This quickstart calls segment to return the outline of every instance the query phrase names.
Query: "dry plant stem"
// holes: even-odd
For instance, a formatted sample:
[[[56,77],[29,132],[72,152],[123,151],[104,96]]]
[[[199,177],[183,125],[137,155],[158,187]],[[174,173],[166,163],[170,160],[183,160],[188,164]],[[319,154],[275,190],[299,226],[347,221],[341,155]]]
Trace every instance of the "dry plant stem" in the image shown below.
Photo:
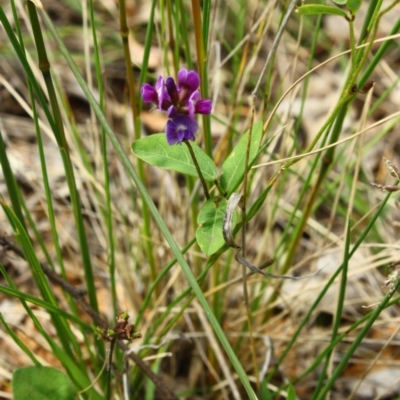
[[[173,15],[171,0],[166,0],[167,17],[168,25],[168,37],[167,48],[169,48],[173,53],[174,51],[175,46],[174,29],[174,23],[172,19],[172,13]],[[176,58],[178,57],[172,57],[173,62],[174,66],[174,70],[175,76],[177,76],[179,68],[179,59]]]
[[[117,339],[113,338],[110,343],[110,347],[109,352],[107,363],[107,393],[106,398],[107,400],[111,400],[112,389],[111,388],[111,379],[112,361],[113,353],[115,346],[116,340]]]
[[[203,188],[206,199],[208,200],[210,197],[206,182],[199,166],[192,147],[189,141],[187,140],[182,141],[185,143],[188,148],[190,154],[194,164],[199,177]]]
[[[204,53],[204,47],[202,31],[201,14],[201,9],[199,0],[192,0],[192,12],[194,28],[195,32],[196,46],[197,59],[198,65],[198,70],[200,77],[200,81],[203,81],[203,68],[205,56]]]
[[[75,287],[66,281],[44,264],[40,264],[44,273],[52,282],[60,286],[75,299],[78,304],[92,319],[94,323],[103,329],[108,329],[109,325],[106,320],[101,317],[91,306],[84,297],[86,291]],[[155,374],[147,364],[122,341],[117,341],[116,343],[137,366],[141,371],[144,374],[153,381],[163,399],[170,400],[179,400],[174,394],[165,384],[162,378]],[[16,254],[23,259],[25,259],[23,252],[19,248],[19,247],[3,236],[0,239],[0,245],[4,247],[5,250],[11,250]]]
[[[198,72],[200,77],[201,87],[202,96],[207,97],[208,95],[206,90],[207,86],[207,80],[206,62],[204,42],[203,38],[202,29],[202,18],[201,20],[202,11],[200,3],[200,0],[192,0],[192,12],[196,46],[197,61],[198,67]],[[212,154],[212,148],[210,127],[209,120],[209,116],[203,114],[202,118],[203,122],[204,143],[205,151],[211,158]]]
[[[242,248],[239,250],[244,259],[246,252],[246,230],[247,226],[246,222],[246,214],[248,179],[250,150],[254,118],[255,107],[254,96],[253,98],[253,102],[251,120],[247,145],[246,152],[245,166],[243,186],[243,200],[242,205],[243,219],[244,223],[242,227]],[[259,372],[256,354],[251,315],[251,311],[248,291],[247,282],[247,271],[246,266],[242,265],[243,290],[244,294],[244,300],[246,309],[248,328],[249,329],[250,343],[254,372],[256,379],[257,389],[260,389]]]
[[[288,22],[290,16],[293,11],[295,6],[296,6],[297,0],[292,0],[287,9],[285,16],[277,33],[273,42],[272,47],[268,54],[267,59],[265,63],[252,95],[256,97],[263,78],[272,58],[276,51],[278,46],[284,30]]]
[[[234,84],[233,93],[237,93],[233,101],[229,115],[229,120],[227,124],[226,132],[222,138],[217,149],[215,150],[214,159],[215,163],[218,165],[222,157],[225,156],[226,158],[228,151],[228,142],[231,136],[234,129],[236,112],[238,105],[242,99],[241,92],[240,94],[239,88],[241,84],[245,70],[245,68],[248,62],[248,56],[250,49],[250,43],[251,42],[247,41],[244,47],[238,72]]]
[[[103,165],[105,201],[104,219],[105,219],[107,229],[106,230],[108,239],[107,262],[109,269],[111,292],[114,317],[117,317],[117,306],[116,273],[115,253],[116,249],[113,222],[112,202],[110,188],[110,173],[108,168],[107,147],[107,139],[105,131],[102,126],[100,129],[100,146],[102,155]],[[93,4],[93,0],[89,0],[89,19],[91,28],[95,63],[96,78],[99,95],[99,106],[105,114],[105,93],[103,81],[102,70],[100,59],[100,53],[96,28]],[[93,119],[93,125],[95,126],[97,120],[92,108],[90,108]],[[90,56],[87,56],[89,67],[90,70]]]
[[[129,91],[129,96],[130,104],[133,116],[133,126],[135,131],[134,134],[134,140],[138,140],[140,137],[140,130],[137,132],[136,127],[135,120],[139,115],[136,98],[136,94],[134,78],[133,76],[131,58],[129,46],[129,30],[127,24],[126,15],[125,0],[119,0],[119,8],[120,30],[120,35],[122,40],[124,53],[125,65],[127,76]]]
[[[125,0],[119,0],[120,32],[123,44],[125,64],[129,89],[130,106],[131,106],[135,140],[139,139],[141,135],[140,112],[139,114],[138,105],[136,99],[136,89],[133,74],[131,57],[129,45],[129,30],[127,24],[125,2]],[[149,265],[150,265],[151,276],[153,281],[156,279],[157,275],[156,267],[153,252],[153,248],[150,239],[152,237],[150,228],[151,222],[148,208],[144,201],[142,205],[143,225],[144,234],[147,239],[144,243]],[[146,178],[143,167],[143,162],[138,158],[137,163],[138,171],[140,178],[145,185],[146,183]],[[158,288],[156,288],[156,293],[158,293]]]

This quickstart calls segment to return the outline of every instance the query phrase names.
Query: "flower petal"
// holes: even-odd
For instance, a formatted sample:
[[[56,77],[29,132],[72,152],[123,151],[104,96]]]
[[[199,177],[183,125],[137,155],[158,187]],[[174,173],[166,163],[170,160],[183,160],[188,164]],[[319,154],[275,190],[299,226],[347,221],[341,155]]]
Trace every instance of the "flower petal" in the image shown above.
[[[198,126],[196,122],[192,120],[189,116],[177,114],[173,119],[171,119],[167,122],[166,129],[166,136],[168,144],[172,145],[176,143],[180,143],[184,140],[194,140],[195,138],[194,134],[198,131]]]
[[[200,78],[198,74],[194,70],[190,70],[187,75],[186,81],[186,85],[188,88],[189,92],[194,92],[199,87],[200,83]]]
[[[183,68],[179,70],[177,75],[178,87],[180,88],[184,86],[185,86],[187,79],[188,72],[187,69]]]
[[[156,104],[158,104],[158,98],[157,91],[150,85],[146,83],[144,84],[143,84],[141,88],[141,92],[142,98],[144,102],[152,102]]]
[[[176,116],[178,113],[177,108],[173,105],[172,105],[168,108],[167,112],[168,118],[172,118]]]
[[[159,90],[163,88],[164,86],[164,79],[160,74],[156,82],[155,87],[156,91],[159,92]]]
[[[196,91],[200,84],[200,80],[199,76],[196,71],[192,70],[181,69],[178,73],[178,84],[179,100],[181,107],[186,106],[189,98],[192,94]]]
[[[166,84],[167,91],[173,103],[177,103],[179,99],[179,96],[177,87],[173,78],[172,77],[168,77],[166,80],[165,84]]]
[[[171,104],[171,100],[169,95],[165,87],[165,83],[164,78],[160,75],[156,83],[155,88],[157,92],[158,98],[158,108],[161,110],[167,111],[169,107]]]
[[[195,109],[197,101],[200,99],[200,92],[196,90],[190,97],[187,104],[190,117],[194,120]]]
[[[211,113],[212,105],[212,101],[209,99],[198,100],[195,106],[195,113],[204,114],[209,114]]]

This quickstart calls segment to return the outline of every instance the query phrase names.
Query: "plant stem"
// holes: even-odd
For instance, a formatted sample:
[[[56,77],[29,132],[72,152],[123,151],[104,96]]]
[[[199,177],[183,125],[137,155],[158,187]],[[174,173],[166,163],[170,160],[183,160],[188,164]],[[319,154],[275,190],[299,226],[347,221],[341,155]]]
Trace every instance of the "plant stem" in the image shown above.
[[[116,341],[116,339],[112,339],[110,343],[110,347],[109,352],[107,364],[107,392],[106,399],[109,400],[111,399],[111,370],[113,353]]]
[[[241,252],[244,259],[246,256],[246,230],[247,226],[246,219],[246,215],[248,180],[249,167],[250,149],[252,138],[255,104],[253,95],[253,100],[252,115],[248,138],[246,151],[245,166],[243,186],[242,211],[244,223],[242,227],[242,245]],[[248,289],[247,284],[247,270],[246,266],[242,265],[243,286],[245,307],[246,307],[247,320],[249,332],[251,353],[255,377],[256,377],[256,383],[258,390],[260,387],[259,372],[256,355],[252,321]]]
[[[182,141],[187,145],[188,149],[196,169],[201,182],[203,187],[204,193],[207,199],[207,201],[210,197],[206,182],[200,168],[196,158],[192,147],[189,141],[187,140]]]
[[[127,78],[129,89],[129,95],[130,105],[132,112],[132,120],[135,140],[139,139],[141,135],[141,129],[140,116],[136,94],[137,91],[134,79],[132,65],[130,48],[129,47],[129,30],[127,25],[127,21],[125,4],[125,0],[119,0],[119,6],[120,12],[119,16],[120,20],[120,32],[123,45],[125,63]],[[146,239],[144,243],[148,263],[149,263],[152,281],[156,280],[157,272],[155,258],[153,252],[153,248],[151,240],[151,221],[148,207],[146,205],[143,201],[142,211],[143,221],[143,232]],[[147,182],[142,161],[138,158],[137,163],[137,168],[141,181],[146,185]]]
[[[208,98],[208,90],[207,65],[207,59],[205,55],[205,51],[204,34],[202,27],[201,8],[199,0],[192,0],[192,12],[196,45],[197,60],[198,68],[198,72],[200,77],[201,85],[201,93],[204,98]],[[210,119],[208,115],[202,115],[203,123],[203,129],[204,139],[205,151],[210,157],[212,154],[212,145],[211,134]]]

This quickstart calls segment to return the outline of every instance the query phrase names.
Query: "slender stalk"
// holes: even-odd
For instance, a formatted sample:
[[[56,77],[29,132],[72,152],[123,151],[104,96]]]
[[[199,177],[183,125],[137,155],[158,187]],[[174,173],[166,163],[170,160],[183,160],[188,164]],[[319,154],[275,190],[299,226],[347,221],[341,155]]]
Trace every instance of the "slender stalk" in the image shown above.
[[[253,364],[254,372],[256,379],[257,388],[260,388],[259,372],[255,348],[255,344],[253,332],[253,327],[251,315],[251,309],[247,284],[247,267],[242,264],[242,271],[243,287],[244,297],[250,340],[250,345]],[[246,151],[245,166],[243,186],[242,211],[243,215],[243,220],[246,221],[248,181],[250,151],[252,140],[252,136],[254,117],[254,112],[255,108],[254,97],[253,98],[252,115],[249,132]],[[241,229],[242,235],[242,246],[240,250],[244,259],[246,256],[246,232],[247,224],[245,221]]]
[[[185,143],[188,148],[190,154],[196,169],[202,185],[206,199],[208,200],[210,197],[207,185],[196,158],[192,147],[190,143],[190,141],[186,140],[182,141]]]
[[[175,4],[176,8],[175,9],[175,14],[173,11],[173,7],[170,0],[166,0],[166,5],[168,25],[168,41],[164,47],[166,52],[166,58],[170,52],[171,50],[173,55],[173,59],[174,75],[176,76],[178,72],[179,68],[179,51],[178,40],[175,39],[174,28],[178,31],[179,27],[178,12],[178,4]],[[168,58],[166,59],[166,64],[168,67]]]
[[[363,25],[361,30],[359,39],[358,40],[358,45],[362,44],[364,42],[368,39],[368,37],[371,32],[371,21],[373,21],[373,17],[376,12],[377,8],[379,11],[380,7],[380,3],[383,1],[381,0],[370,0],[367,12],[365,16]]]
[[[192,0],[192,12],[196,44],[196,48],[198,69],[199,74],[201,83],[201,90],[203,98],[208,98],[208,88],[207,65],[207,61],[205,55],[204,33],[202,28],[200,0]],[[205,151],[210,157],[212,154],[212,143],[211,136],[210,117],[207,115],[202,115],[203,125]]]
[[[125,0],[119,0],[119,5],[120,29],[124,52],[124,57],[129,89],[129,95],[132,114],[132,119],[134,130],[135,141],[139,139],[141,135],[141,128],[139,108],[136,100],[137,94],[133,73],[131,57],[128,38],[129,38],[129,32],[126,15]],[[151,221],[148,207],[147,207],[144,201],[142,206],[143,226],[143,233],[147,240],[144,241],[144,244],[148,262],[150,267],[152,282],[157,278],[157,271],[156,264],[153,252],[153,248],[151,240],[152,235],[151,228]],[[145,186],[147,181],[142,160],[138,159],[137,164],[138,172],[141,180]]]
[[[115,244],[111,198],[110,185],[110,176],[108,167],[107,148],[107,137],[104,129],[101,125],[101,147],[103,163],[104,184],[105,192],[105,210],[104,214],[106,222],[108,241],[107,263],[110,271],[110,277],[112,304],[115,318],[118,310],[117,302],[116,283],[115,274],[116,270],[115,261]],[[97,37],[93,5],[93,0],[89,0],[90,18],[93,41],[96,76],[99,94],[99,105],[103,112],[105,112],[105,105],[103,81],[102,77],[100,61],[100,55]]]
[[[108,355],[107,366],[107,389],[106,398],[107,400],[111,400],[112,392],[111,378],[112,376],[112,362],[113,354],[116,342],[116,338],[113,338],[110,342],[110,346]]]
[[[346,234],[344,250],[344,256],[343,267],[341,271],[341,277],[340,292],[338,296],[338,300],[337,309],[335,314],[335,319],[332,331],[331,342],[334,342],[338,335],[339,330],[342,317],[345,294],[347,280],[349,257],[348,259],[350,240],[350,223],[349,218],[346,222]],[[317,396],[320,391],[325,380],[333,350],[332,347],[332,351],[327,354],[324,365],[323,365],[319,376],[318,383],[314,391],[313,400]]]
[[[351,56],[351,60],[353,67],[356,65],[356,48],[355,50],[356,45],[354,31],[354,19],[350,19],[352,20],[349,20],[349,32],[350,42]]]
[[[2,132],[0,131],[0,161],[8,194],[9,194],[12,206],[15,213],[23,225],[25,227],[26,227],[18,194],[17,184],[13,173],[10,164],[7,154]]]
[[[82,256],[85,275],[85,280],[91,305],[96,310],[98,310],[98,306],[93,272],[87,239],[83,222],[84,221],[81,209],[81,205],[74,175],[74,171],[70,157],[69,149],[64,132],[64,128],[60,111],[50,72],[50,64],[48,60],[39,22],[35,7],[31,0],[27,2],[29,14],[32,24],[39,62],[39,68],[43,75],[47,88],[56,128],[54,132],[63,161],[70,193],[74,216],[77,229]]]

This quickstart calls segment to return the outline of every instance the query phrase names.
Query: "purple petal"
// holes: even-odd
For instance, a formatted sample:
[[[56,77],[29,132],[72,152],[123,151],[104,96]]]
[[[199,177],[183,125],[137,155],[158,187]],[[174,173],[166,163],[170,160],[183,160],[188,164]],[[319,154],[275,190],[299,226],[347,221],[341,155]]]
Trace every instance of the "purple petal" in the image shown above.
[[[212,101],[209,99],[204,99],[198,101],[195,106],[195,113],[204,114],[209,114],[211,113],[212,105]]]
[[[191,101],[195,104],[199,101],[200,97],[200,93],[197,89],[196,91],[194,91],[191,95],[189,99],[189,101]]]
[[[196,91],[200,84],[200,80],[199,76],[194,70],[190,70],[187,75],[186,84],[186,85],[188,88],[189,92],[190,92]]]
[[[189,71],[185,69],[181,69],[178,73],[178,84],[179,98],[182,105],[185,104],[194,91],[196,91],[200,84],[200,79],[198,74],[193,70]]]
[[[165,87],[165,82],[162,76],[160,75],[156,83],[155,87],[157,92],[158,98],[158,108],[161,110],[167,111],[169,107],[171,104],[171,100],[169,95]]]
[[[189,116],[177,114],[173,119],[171,119],[167,122],[166,129],[166,136],[168,144],[172,145],[176,143],[180,143],[184,140],[194,140],[195,138],[194,134],[198,131],[198,126],[196,122],[192,120]]]
[[[179,70],[178,73],[177,77],[178,85],[180,88],[184,86],[185,86],[187,79],[188,72],[187,69],[183,68]]]
[[[168,77],[166,80],[165,84],[166,84],[167,91],[173,103],[177,103],[179,99],[179,96],[177,87],[173,78],[172,77]]]
[[[172,118],[176,116],[178,113],[177,108],[173,105],[172,105],[168,108],[167,112],[168,118]]]
[[[155,88],[157,92],[164,87],[164,80],[162,76],[160,74],[156,82],[155,87]]]
[[[158,98],[157,91],[150,85],[146,83],[144,84],[143,84],[141,88],[141,92],[142,98],[144,102],[152,102],[156,104],[158,104]]]
[[[200,98],[200,92],[196,90],[190,97],[187,104],[190,117],[194,120],[194,117],[196,104]]]

